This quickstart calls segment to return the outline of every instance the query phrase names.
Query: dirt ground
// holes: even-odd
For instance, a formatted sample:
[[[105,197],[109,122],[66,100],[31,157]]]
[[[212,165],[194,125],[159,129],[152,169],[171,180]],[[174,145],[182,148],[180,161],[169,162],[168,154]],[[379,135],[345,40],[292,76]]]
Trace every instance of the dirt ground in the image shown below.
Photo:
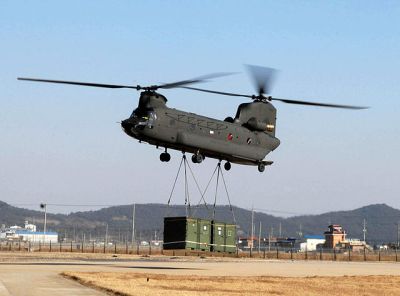
[[[174,276],[162,274],[134,273],[86,272],[68,272],[63,275],[85,285],[119,295],[177,295],[181,296],[188,295],[294,295],[302,296],[321,295],[400,295],[400,276],[353,276],[331,277],[290,277],[254,276],[248,277],[194,276]]]
[[[0,295],[27,295],[26,287],[29,287],[29,295],[37,296],[70,295],[105,295],[111,291],[120,295],[235,295],[239,294],[252,295],[400,295],[400,263],[392,262],[348,262],[332,261],[257,259],[185,256],[147,256],[103,254],[59,253],[24,253],[0,252]]]

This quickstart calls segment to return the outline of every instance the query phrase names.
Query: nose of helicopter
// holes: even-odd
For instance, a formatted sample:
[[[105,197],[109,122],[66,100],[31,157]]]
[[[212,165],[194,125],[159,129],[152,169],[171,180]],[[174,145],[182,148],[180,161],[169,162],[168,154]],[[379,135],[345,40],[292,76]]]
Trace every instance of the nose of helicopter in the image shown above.
[[[121,125],[124,130],[130,129],[132,126],[132,124],[129,119],[124,119],[126,120],[122,120]]]
[[[126,119],[121,122],[121,126],[125,133],[131,136],[132,136],[132,128],[134,127],[134,123],[129,119]]]

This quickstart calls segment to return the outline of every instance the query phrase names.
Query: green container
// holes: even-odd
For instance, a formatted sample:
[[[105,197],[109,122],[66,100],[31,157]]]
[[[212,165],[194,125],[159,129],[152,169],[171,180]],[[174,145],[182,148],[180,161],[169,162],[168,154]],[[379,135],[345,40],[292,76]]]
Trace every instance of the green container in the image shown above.
[[[236,251],[236,225],[234,224],[225,224],[225,252],[231,253],[235,253]]]
[[[198,245],[198,249],[201,250],[206,251],[210,251],[211,235],[211,230],[212,232],[211,225],[211,221],[203,219],[198,219],[198,238],[197,240],[199,244]]]
[[[164,241],[163,245],[164,249],[178,249],[201,250],[208,251],[210,250],[211,232],[211,222],[207,220],[195,218],[181,217],[164,217]]]
[[[212,237],[211,250],[215,252],[225,252],[232,253],[236,252],[236,225],[213,221],[212,224]]]

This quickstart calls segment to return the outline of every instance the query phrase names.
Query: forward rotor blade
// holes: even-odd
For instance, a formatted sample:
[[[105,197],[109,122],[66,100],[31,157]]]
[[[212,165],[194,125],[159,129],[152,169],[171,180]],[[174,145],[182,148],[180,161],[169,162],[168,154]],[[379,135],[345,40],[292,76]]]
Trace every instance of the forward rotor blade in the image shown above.
[[[272,68],[258,66],[252,65],[245,65],[252,78],[252,80],[258,94],[259,95],[267,94],[271,93],[273,84],[276,76],[277,70]]]
[[[111,84],[90,83],[82,82],[69,81],[57,80],[37,79],[35,79],[37,78],[18,78],[18,80],[31,81],[38,82],[55,83],[62,84],[77,85],[94,87],[109,88],[114,88],[112,89],[120,88],[139,89],[140,89],[140,86],[117,85]]]
[[[179,87],[181,88],[198,91],[209,93],[224,95],[228,96],[243,97],[252,98],[254,97],[250,95],[246,95],[234,93],[223,92],[210,90],[200,88],[188,87],[183,86]]]
[[[323,103],[304,101],[294,100],[282,99],[270,97],[270,98],[267,99],[272,100],[279,101],[290,104],[306,105],[310,106],[329,107],[334,108],[351,109],[358,110],[363,109],[367,109],[370,107],[362,106],[343,105],[335,104]]]
[[[206,81],[209,79],[226,76],[232,75],[237,73],[231,72],[221,72],[219,73],[214,73],[187,80],[185,80],[169,83],[159,85],[158,88],[162,88],[167,89],[179,87],[186,85],[188,85],[202,82]]]

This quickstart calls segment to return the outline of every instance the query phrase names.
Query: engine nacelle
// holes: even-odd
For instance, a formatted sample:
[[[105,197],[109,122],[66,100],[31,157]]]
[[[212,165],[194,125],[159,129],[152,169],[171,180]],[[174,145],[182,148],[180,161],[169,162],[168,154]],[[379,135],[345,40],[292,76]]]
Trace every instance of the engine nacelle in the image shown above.
[[[251,117],[246,123],[246,125],[249,129],[258,131],[262,131],[273,132],[275,127],[273,124],[271,124],[257,120],[255,117]]]

